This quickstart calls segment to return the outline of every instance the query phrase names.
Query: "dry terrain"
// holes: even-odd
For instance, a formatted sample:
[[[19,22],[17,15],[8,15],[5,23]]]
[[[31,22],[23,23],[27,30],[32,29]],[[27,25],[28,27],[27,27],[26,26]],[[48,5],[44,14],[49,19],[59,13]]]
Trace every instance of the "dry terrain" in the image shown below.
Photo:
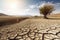
[[[27,19],[27,17],[23,17],[17,16],[19,17],[15,16],[0,16],[0,26],[7,25],[8,24],[12,24],[17,23],[23,20]]]
[[[53,17],[51,18],[50,16],[50,19],[37,18],[33,18],[27,19],[18,23],[12,24],[10,25],[0,26],[0,40],[60,40],[60,17],[56,18],[58,17]]]

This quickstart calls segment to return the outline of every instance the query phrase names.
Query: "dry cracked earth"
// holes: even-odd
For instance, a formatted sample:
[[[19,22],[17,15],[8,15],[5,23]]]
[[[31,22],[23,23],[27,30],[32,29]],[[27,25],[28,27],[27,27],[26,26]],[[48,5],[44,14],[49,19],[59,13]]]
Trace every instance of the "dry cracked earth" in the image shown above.
[[[23,21],[22,22],[10,25],[5,25],[7,26],[0,27],[0,40],[60,40],[60,20],[56,20],[44,19],[27,19]]]

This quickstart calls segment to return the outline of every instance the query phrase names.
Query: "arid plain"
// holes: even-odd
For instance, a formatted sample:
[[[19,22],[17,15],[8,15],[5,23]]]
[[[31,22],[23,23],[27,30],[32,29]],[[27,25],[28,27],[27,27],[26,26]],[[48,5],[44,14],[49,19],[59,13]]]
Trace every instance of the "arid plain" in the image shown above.
[[[37,16],[33,17],[15,17],[9,16],[5,16],[5,18],[2,16],[0,16],[0,40],[60,40],[60,15],[59,14],[57,15],[48,16],[49,18],[50,19],[45,19]]]

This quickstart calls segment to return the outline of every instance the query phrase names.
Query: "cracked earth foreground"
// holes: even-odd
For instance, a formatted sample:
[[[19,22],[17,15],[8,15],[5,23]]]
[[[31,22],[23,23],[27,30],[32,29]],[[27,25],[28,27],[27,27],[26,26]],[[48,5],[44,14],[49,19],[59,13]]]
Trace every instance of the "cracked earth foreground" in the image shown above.
[[[60,40],[60,20],[56,20],[44,19],[27,19],[23,21],[22,22],[10,25],[5,25],[7,26],[0,27],[0,40]]]

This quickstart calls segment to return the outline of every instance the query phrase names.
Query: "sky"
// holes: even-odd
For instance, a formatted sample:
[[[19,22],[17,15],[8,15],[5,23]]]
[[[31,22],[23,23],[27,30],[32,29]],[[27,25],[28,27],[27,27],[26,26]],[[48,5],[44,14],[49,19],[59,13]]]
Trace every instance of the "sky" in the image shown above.
[[[19,15],[17,16],[24,15],[32,15],[33,16],[38,15],[39,17],[40,13],[39,10],[39,6],[40,6],[45,3],[53,3],[54,4],[55,10],[54,9],[53,13],[60,13],[60,0],[0,0],[0,13],[3,13],[9,15]]]

